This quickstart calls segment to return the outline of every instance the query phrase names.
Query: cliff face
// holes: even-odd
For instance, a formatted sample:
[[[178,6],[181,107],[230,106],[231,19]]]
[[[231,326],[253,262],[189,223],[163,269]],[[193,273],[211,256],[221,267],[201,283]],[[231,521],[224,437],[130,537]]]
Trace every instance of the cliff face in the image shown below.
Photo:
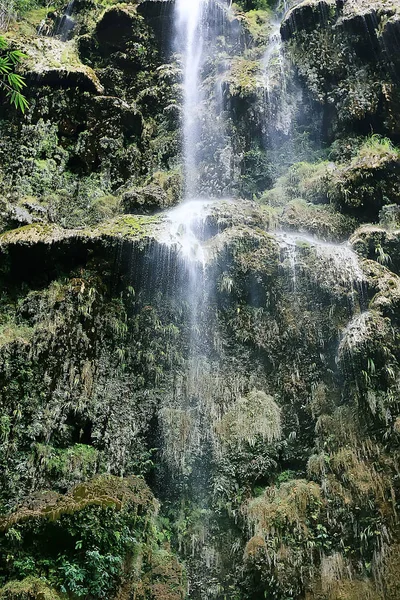
[[[203,194],[232,197],[207,204],[201,214],[184,223],[168,210],[182,199],[182,60],[174,46],[174,2],[153,1],[118,3],[76,0],[71,14],[76,24],[69,37],[36,34],[35,28],[45,17],[45,33],[57,28],[51,10],[30,11],[6,33],[28,56],[23,66],[31,106],[23,118],[3,100],[0,108],[1,276],[0,319],[0,531],[0,598],[11,600],[51,599],[252,600],[397,600],[399,587],[398,468],[400,441],[400,268],[399,247],[400,161],[399,10],[396,2],[307,0],[291,7],[279,22],[267,4],[234,6],[223,19],[218,5],[201,86],[200,184]],[[195,260],[181,251],[189,232]]]

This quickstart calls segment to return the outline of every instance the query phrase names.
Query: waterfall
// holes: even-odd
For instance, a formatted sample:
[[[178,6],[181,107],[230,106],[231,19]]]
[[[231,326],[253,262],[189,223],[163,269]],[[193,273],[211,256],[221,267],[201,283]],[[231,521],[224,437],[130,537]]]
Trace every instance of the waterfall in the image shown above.
[[[270,105],[271,99],[272,77],[272,62],[275,58],[279,64],[279,74],[282,82],[284,79],[283,63],[282,42],[280,32],[280,21],[276,21],[273,25],[271,35],[270,33],[268,44],[263,57],[262,63],[264,78],[264,88],[266,97],[265,99]]]
[[[71,32],[74,28],[75,22],[72,16],[75,0],[70,0],[67,6],[63,15],[62,16],[56,29],[55,36],[59,37],[63,41],[67,41]]]
[[[227,193],[230,188],[232,155],[231,142],[227,133],[223,105],[223,96],[220,83],[221,74],[228,68],[226,58],[221,51],[220,43],[224,44],[226,49],[230,43],[225,39],[235,35],[229,28],[230,6],[218,0],[177,0],[175,11],[175,50],[181,56],[183,71],[183,99],[182,122],[184,190],[184,200],[208,196],[218,197]]]
[[[194,198],[198,190],[199,168],[197,150],[200,133],[199,108],[202,97],[200,86],[200,74],[204,58],[203,52],[204,46],[204,13],[209,0],[178,0],[176,6],[176,13],[177,47],[183,54],[183,145],[185,188],[185,199]]]

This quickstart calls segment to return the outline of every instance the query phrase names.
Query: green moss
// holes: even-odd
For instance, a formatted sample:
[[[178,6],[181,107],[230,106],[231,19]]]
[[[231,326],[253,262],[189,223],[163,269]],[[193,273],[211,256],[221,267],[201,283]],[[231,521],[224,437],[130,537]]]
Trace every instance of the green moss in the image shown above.
[[[104,509],[111,507],[120,510],[127,504],[132,504],[143,510],[155,511],[155,506],[150,491],[142,479],[131,477],[127,479],[122,479],[110,476],[100,476],[89,482],[75,486],[68,495],[62,495],[51,493],[41,495],[38,506],[33,507],[25,506],[7,516],[0,519],[0,530],[5,531],[22,522],[37,518],[54,520],[58,520],[64,515],[82,511],[91,506],[98,506]]]
[[[260,64],[258,61],[248,60],[242,57],[238,57],[233,59],[227,82],[229,86],[229,91],[232,96],[238,96],[243,98],[255,95],[257,89],[260,85],[261,73]]]
[[[121,237],[135,239],[149,238],[155,236],[162,222],[162,217],[158,216],[148,216],[124,215],[106,223],[101,224],[96,229],[86,232],[92,237],[104,236],[109,237]]]
[[[273,12],[269,7],[265,7],[265,9],[256,9],[248,11],[241,16],[242,23],[247,30],[253,43],[257,45],[260,44],[265,44],[268,40],[270,29],[273,19]]]
[[[12,581],[0,591],[0,597],[22,600],[59,597],[57,593],[80,597],[89,595],[94,598],[113,597],[124,590],[143,591],[147,599],[153,591],[162,594],[157,596],[177,600],[183,599],[184,580],[183,569],[171,552],[160,547],[158,543],[163,537],[155,519],[158,506],[150,490],[142,478],[132,477],[122,478],[104,475],[74,487],[68,494],[41,493],[2,520],[2,526],[6,531],[0,542],[2,551],[13,552],[13,564],[1,559],[2,578],[24,580]],[[56,589],[55,595],[47,596],[48,584]],[[58,550],[53,554],[53,543]],[[23,578],[28,571],[30,578]]]
[[[0,589],[0,598],[3,600],[60,600],[63,596],[57,593],[55,589],[49,586],[46,582],[41,579],[31,576],[19,581],[12,581],[8,583]]]
[[[69,448],[63,449],[58,449],[48,445],[38,443],[34,445],[34,459],[40,466],[43,477],[48,480],[53,481],[58,488],[69,487],[75,482],[88,479],[93,476],[96,472],[99,459],[99,452],[91,446],[83,444],[76,444]],[[93,376],[89,364],[86,364],[86,384],[87,392],[90,392]]]
[[[309,202],[320,203],[325,203],[328,201],[327,194],[327,182],[330,172],[335,164],[324,161],[315,163],[299,162],[290,167],[287,173],[278,179],[275,185],[272,189],[265,192],[261,197],[260,201],[265,202],[274,206],[283,206],[290,200],[301,198]]]
[[[281,420],[280,409],[271,396],[269,396],[261,391],[254,390],[245,398],[240,398],[223,416],[218,426],[218,432],[224,442],[231,445],[247,444],[250,446],[255,446],[257,437],[268,443],[281,438]]]
[[[0,347],[4,346],[11,343],[17,342],[25,344],[28,344],[32,337],[33,329],[25,324],[19,324],[9,320],[5,323],[0,325]]]

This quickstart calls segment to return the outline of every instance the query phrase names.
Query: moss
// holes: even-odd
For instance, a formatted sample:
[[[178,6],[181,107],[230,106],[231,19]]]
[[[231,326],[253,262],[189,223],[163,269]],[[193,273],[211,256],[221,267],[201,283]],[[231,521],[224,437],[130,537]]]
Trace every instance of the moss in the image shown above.
[[[91,506],[98,506],[104,509],[111,507],[120,510],[127,504],[136,505],[136,510],[149,511],[157,510],[150,491],[143,479],[132,477],[125,479],[109,476],[100,476],[87,483],[77,485],[66,496],[50,493],[42,493],[32,504],[22,507],[13,513],[0,519],[0,530],[5,531],[22,522],[38,518],[43,519],[58,520],[64,515],[81,511]]]
[[[0,347],[11,343],[18,342],[24,344],[28,344],[31,339],[33,333],[33,329],[25,324],[16,323],[12,320],[7,320],[5,323],[0,325]]]
[[[102,223],[96,227],[91,229],[71,230],[61,228],[56,225],[49,224],[35,223],[21,227],[17,229],[8,231],[0,235],[0,247],[4,249],[14,245],[26,246],[30,246],[42,243],[48,245],[58,242],[72,240],[85,241],[107,239],[111,238],[117,240],[122,238],[129,239],[133,241],[156,238],[158,233],[161,231],[162,217],[123,215]]]
[[[162,217],[158,216],[143,216],[125,215],[108,222],[100,225],[94,230],[87,233],[92,237],[102,236],[109,237],[119,237],[135,239],[151,238],[156,235],[160,228],[162,221]]]
[[[52,481],[57,489],[65,489],[80,481],[89,479],[95,475],[97,470],[97,466],[100,458],[98,450],[86,444],[76,444],[69,448],[63,449],[58,449],[46,444],[36,443],[33,448],[34,454],[34,461],[40,464],[43,479]],[[86,364],[85,374],[86,376],[86,390],[89,395],[93,384],[93,374],[89,364]]]
[[[379,576],[381,579],[383,586],[385,600],[395,600],[398,595],[400,580],[400,548],[399,544],[393,544],[384,549],[382,560],[379,571]]]
[[[381,226],[376,226],[366,225],[357,229],[351,238],[351,243],[356,252],[367,259],[375,260],[397,274],[400,274],[400,256],[398,251],[399,245],[399,231],[395,229],[388,230]]]
[[[143,479],[131,476],[126,478],[103,475],[76,486],[66,494],[62,495],[49,492],[35,495],[16,511],[4,519],[2,525],[7,530],[1,541],[2,549],[12,547],[16,539],[19,545],[13,549],[14,561],[12,565],[2,562],[2,573],[10,579],[19,578],[26,569],[37,574],[38,578],[32,577],[19,582],[11,582],[3,588],[1,597],[20,600],[81,596],[88,593],[93,597],[110,597],[123,598],[125,593],[134,592],[136,597],[143,597],[138,593],[142,589],[145,593],[144,598],[148,598],[153,590],[169,600],[182,600],[184,596],[184,571],[169,548],[161,548],[157,541],[164,538],[155,521],[158,505]],[[47,582],[57,590],[52,596],[47,595]],[[56,557],[53,556],[53,543],[57,545]],[[65,592],[58,597],[58,590]]]
[[[247,30],[249,36],[252,44],[258,45],[267,43],[273,18],[273,14],[271,10],[251,10],[244,13],[238,13],[245,31]]]
[[[41,579],[30,576],[20,581],[12,581],[8,583],[0,589],[0,598],[3,600],[61,600],[62,596],[53,588],[46,584],[46,582]]]
[[[74,234],[71,232],[66,234],[64,230],[56,226],[49,224],[34,223],[17,229],[6,232],[0,235],[0,246],[4,248],[12,244],[22,244],[30,245],[38,243],[38,242],[51,243],[64,237],[69,237]]]
[[[302,78],[315,100],[324,106],[324,112],[331,125],[324,133],[331,139],[337,134],[337,130],[346,131],[353,129],[354,123],[362,123],[366,132],[365,125],[370,124],[372,129],[376,130],[375,123],[379,121],[379,132],[398,134],[398,126],[393,118],[393,114],[397,109],[397,84],[394,77],[393,60],[386,51],[390,46],[395,56],[393,44],[395,38],[393,30],[386,40],[386,47],[380,38],[380,31],[387,19],[399,10],[392,2],[346,2],[338,7],[330,0],[320,2],[307,0],[294,7],[285,17],[281,30],[284,37],[288,41],[288,49]]]
[[[233,60],[228,74],[228,78],[226,82],[231,96],[237,96],[244,98],[254,96],[261,85],[261,77],[260,62],[239,57]]]
[[[372,582],[366,580],[358,579],[353,580],[347,579],[345,573],[343,579],[338,580],[333,575],[333,580],[326,586],[328,590],[318,593],[311,593],[306,595],[306,600],[383,600],[382,596],[375,588]]]
[[[272,189],[265,192],[261,197],[260,202],[264,203],[268,203],[274,206],[283,206],[289,201],[295,199],[303,199],[309,202],[318,203],[325,203],[328,201],[327,192],[327,183],[330,171],[334,168],[334,164],[326,161],[315,163],[309,163],[303,162],[297,163],[290,167],[287,173],[279,178]]]
[[[357,154],[353,157],[348,165],[340,166],[331,172],[329,187],[330,187],[329,196],[343,210],[362,210],[364,217],[370,215],[376,218],[383,205],[400,202],[400,197],[397,192],[400,175],[400,151],[392,145],[391,141],[372,135],[360,148]]]
[[[268,537],[276,532],[281,536],[286,527],[293,527],[300,530],[307,531],[307,515],[315,510],[317,514],[322,508],[322,496],[320,487],[313,482],[308,482],[304,480],[294,480],[286,483],[282,483],[279,488],[275,487],[267,488],[262,496],[251,500],[246,508],[247,519],[254,525],[256,531],[263,534]]]
[[[268,443],[281,438],[281,420],[280,409],[271,396],[269,396],[261,391],[253,390],[247,397],[239,399],[223,416],[217,427],[218,432],[224,443],[231,445],[247,444],[254,447],[257,437]]]
[[[55,38],[43,37],[38,36],[33,38],[25,37],[21,39],[17,37],[15,41],[29,58],[23,63],[23,71],[27,78],[38,80],[51,85],[60,86],[70,85],[74,87],[77,86],[94,93],[101,93],[103,89],[94,71],[80,61],[74,42],[65,43]]]

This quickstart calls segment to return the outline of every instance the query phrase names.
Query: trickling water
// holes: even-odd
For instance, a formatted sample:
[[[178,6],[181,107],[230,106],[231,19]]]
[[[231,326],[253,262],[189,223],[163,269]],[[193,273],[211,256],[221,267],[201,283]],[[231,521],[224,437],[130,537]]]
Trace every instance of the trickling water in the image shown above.
[[[280,32],[280,22],[278,21],[273,24],[273,28],[269,38],[268,44],[262,60],[262,68],[264,76],[263,80],[266,97],[266,101],[270,104],[271,99],[270,95],[272,86],[272,72],[274,68],[272,61],[278,64],[278,71],[282,81],[284,81],[283,61],[282,46],[282,42]]]
[[[260,84],[263,90],[263,108],[265,116],[265,127],[266,145],[268,149],[278,149],[282,140],[290,137],[294,117],[302,101],[300,88],[295,88],[293,78],[289,77],[290,65],[285,56],[280,30],[282,13],[278,13],[272,27],[267,46],[262,59],[261,66],[262,74]]]
[[[292,287],[296,292],[297,275],[302,263],[302,254],[309,249],[314,253],[317,259],[316,270],[313,275],[320,284],[333,290],[336,286],[340,286],[344,292],[351,295],[351,301],[353,305],[356,296],[361,304],[363,303],[364,285],[365,279],[357,257],[349,244],[337,244],[324,242],[310,236],[293,233],[277,232],[276,237],[283,251],[287,255],[292,273]]]
[[[372,320],[370,311],[366,311],[357,315],[352,319],[344,330],[343,330],[339,347],[339,356],[346,354],[351,358],[354,350],[364,342],[366,336]]]

